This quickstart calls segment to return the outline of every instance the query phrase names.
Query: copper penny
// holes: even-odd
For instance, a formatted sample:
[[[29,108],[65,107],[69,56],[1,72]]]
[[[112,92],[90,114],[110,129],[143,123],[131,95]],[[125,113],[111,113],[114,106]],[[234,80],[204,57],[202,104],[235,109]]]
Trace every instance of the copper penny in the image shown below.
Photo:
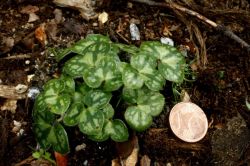
[[[206,135],[208,127],[208,123],[207,118],[205,114],[201,108],[195,104],[190,102],[180,102],[173,107],[170,113],[169,118],[170,126],[174,134],[179,138],[184,141],[189,142],[195,142],[199,141]]]

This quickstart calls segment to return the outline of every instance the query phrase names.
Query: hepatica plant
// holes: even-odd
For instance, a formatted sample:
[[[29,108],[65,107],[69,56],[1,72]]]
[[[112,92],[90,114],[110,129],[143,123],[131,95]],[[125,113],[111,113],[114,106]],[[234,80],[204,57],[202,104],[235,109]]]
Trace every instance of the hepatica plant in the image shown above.
[[[40,145],[43,149],[47,149],[52,146],[54,150],[64,155],[69,152],[69,143],[66,131],[64,127],[78,126],[80,131],[90,139],[96,141],[104,141],[110,138],[115,141],[120,142],[126,141],[129,137],[128,126],[136,131],[143,131],[150,127],[154,117],[159,115],[163,109],[165,102],[165,98],[160,92],[165,84],[166,80],[173,82],[180,83],[184,80],[184,76],[185,60],[181,53],[174,47],[156,42],[144,42],[139,48],[132,46],[111,42],[108,37],[100,35],[89,35],[84,39],[79,41],[69,48],[61,50],[56,56],[58,61],[62,60],[66,56],[70,56],[63,66],[62,73],[60,77],[49,81],[44,85],[43,92],[39,94],[35,102],[33,114],[35,135]],[[126,52],[130,58],[126,61],[122,61],[119,56],[121,51]],[[112,102],[113,100],[118,101],[124,106],[117,107],[117,103]],[[120,115],[124,115],[124,118],[116,119],[118,111]]]

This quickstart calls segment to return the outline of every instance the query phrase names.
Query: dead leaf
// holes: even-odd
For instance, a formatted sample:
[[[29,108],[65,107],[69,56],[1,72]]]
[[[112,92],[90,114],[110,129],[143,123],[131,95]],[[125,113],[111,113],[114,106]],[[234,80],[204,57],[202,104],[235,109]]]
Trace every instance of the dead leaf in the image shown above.
[[[39,19],[39,16],[38,16],[34,13],[40,10],[39,9],[37,6],[28,5],[28,6],[23,7],[21,11],[19,12],[25,14],[29,14],[29,17],[28,22],[33,22]]]
[[[151,159],[146,155],[145,155],[141,158],[140,162],[140,166],[150,166],[151,164]]]
[[[44,23],[42,24],[37,28],[36,28],[35,32],[35,36],[38,41],[40,42],[43,47],[47,44],[47,36],[45,30],[45,25],[47,24]]]
[[[67,155],[63,155],[58,152],[54,152],[55,157],[57,165],[58,166],[67,166],[67,162],[68,160]]]

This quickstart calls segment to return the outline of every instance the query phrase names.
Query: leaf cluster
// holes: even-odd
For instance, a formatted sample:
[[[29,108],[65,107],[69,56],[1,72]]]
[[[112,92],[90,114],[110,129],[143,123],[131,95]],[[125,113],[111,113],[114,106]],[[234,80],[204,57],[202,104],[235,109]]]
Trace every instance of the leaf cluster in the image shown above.
[[[60,78],[53,79],[47,82],[44,86],[43,91],[37,98],[34,107],[33,115],[34,123],[34,131],[38,141],[42,148],[46,149],[52,146],[54,150],[63,154],[69,152],[69,142],[64,126],[78,126],[81,132],[87,135],[89,139],[96,141],[104,141],[110,138],[115,141],[120,142],[126,141],[129,136],[128,130],[126,124],[137,131],[145,131],[152,123],[153,117],[159,115],[163,109],[165,102],[165,98],[160,92],[164,87],[166,80],[178,83],[182,82],[184,78],[185,61],[183,56],[176,48],[156,42],[144,42],[139,48],[132,46],[111,42],[109,38],[101,35],[94,34],[88,36],[84,39],[79,41],[70,47],[62,50],[57,53],[56,57],[58,61],[62,60],[65,56],[71,56],[71,58],[65,62]],[[111,98],[119,98],[111,93],[116,91],[121,93],[121,99],[127,107],[124,113],[125,124],[123,120],[114,118],[116,111],[124,111],[122,110],[114,110],[111,102]],[[122,51],[127,52],[130,56],[129,61],[122,61],[118,54]]]

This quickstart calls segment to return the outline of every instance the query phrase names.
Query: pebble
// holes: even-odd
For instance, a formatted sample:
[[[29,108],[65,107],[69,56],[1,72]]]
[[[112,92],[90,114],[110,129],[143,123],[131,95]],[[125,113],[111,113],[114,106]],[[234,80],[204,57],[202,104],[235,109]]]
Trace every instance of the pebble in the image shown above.
[[[30,87],[28,90],[28,95],[27,93],[28,98],[32,98],[30,99],[35,100],[36,96],[40,93],[40,89],[37,87]]]
[[[132,23],[130,24],[130,28],[131,40],[140,40],[140,33],[138,27],[137,28],[136,24]]]
[[[28,86],[22,84],[18,84],[15,88],[16,92],[19,93],[23,93],[27,91],[28,87]]]
[[[174,46],[174,42],[171,38],[165,37],[161,37],[160,40],[162,44],[166,44],[172,46]]]

